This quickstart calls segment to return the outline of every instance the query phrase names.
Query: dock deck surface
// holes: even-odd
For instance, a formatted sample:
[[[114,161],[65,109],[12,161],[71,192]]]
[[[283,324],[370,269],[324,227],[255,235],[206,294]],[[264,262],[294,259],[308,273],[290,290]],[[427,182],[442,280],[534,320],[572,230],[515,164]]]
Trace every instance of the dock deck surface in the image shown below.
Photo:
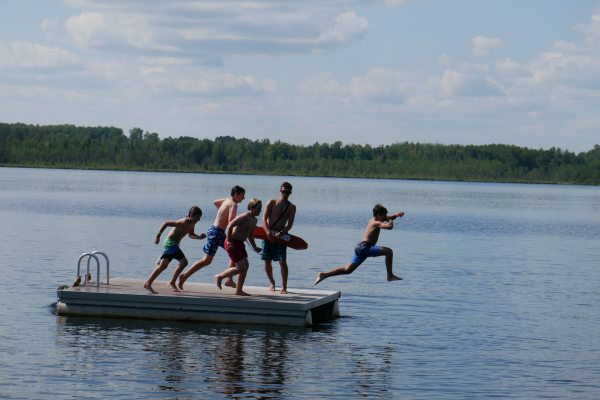
[[[305,326],[329,317],[339,316],[338,300],[341,296],[341,292],[306,289],[288,289],[288,294],[281,294],[277,291],[270,291],[268,287],[244,286],[244,290],[252,296],[234,296],[235,289],[225,286],[221,290],[214,284],[185,282],[185,291],[178,293],[168,288],[166,281],[155,281],[152,288],[159,293],[155,295],[143,288],[144,280],[111,278],[110,285],[102,284],[98,287],[89,285],[69,288],[58,291],[59,300],[57,307],[59,315],[181,320],[212,322],[285,325],[292,326]]]

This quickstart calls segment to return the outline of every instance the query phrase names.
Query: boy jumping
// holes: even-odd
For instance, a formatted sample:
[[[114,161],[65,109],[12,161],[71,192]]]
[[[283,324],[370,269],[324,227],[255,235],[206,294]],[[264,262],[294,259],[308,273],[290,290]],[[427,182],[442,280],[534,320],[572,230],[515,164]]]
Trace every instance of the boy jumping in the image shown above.
[[[199,207],[194,206],[190,210],[188,216],[177,221],[167,221],[162,224],[154,240],[157,245],[160,241],[160,236],[167,227],[173,227],[165,240],[163,244],[164,248],[164,252],[160,258],[160,263],[154,270],[148,280],[144,283],[143,287],[153,293],[158,293],[151,287],[154,280],[167,268],[169,264],[174,258],[178,260],[179,264],[176,268],[170,281],[167,286],[172,290],[180,293],[175,284],[178,276],[188,264],[188,261],[184,254],[179,247],[180,241],[187,235],[193,239],[202,239],[206,238],[206,234],[196,235],[194,231],[195,224],[201,219],[202,212]]]
[[[194,263],[187,272],[179,275],[179,289],[183,290],[183,286],[185,282],[189,277],[202,268],[211,264],[214,257],[219,247],[224,247],[224,242],[226,235],[225,230],[228,225],[236,216],[238,206],[245,198],[245,189],[237,185],[232,188],[230,198],[218,199],[214,201],[214,205],[217,207],[218,211],[214,222],[207,232],[208,238],[206,245],[202,248],[206,255],[202,259]],[[225,285],[235,288],[236,285],[231,278],[227,278]]]
[[[217,286],[221,289],[221,283],[223,279],[232,277],[239,274],[235,295],[251,296],[242,290],[249,266],[248,257],[244,243],[248,238],[253,249],[258,253],[262,249],[257,247],[254,239],[253,232],[256,228],[257,224],[257,216],[261,214],[262,204],[261,200],[253,199],[248,204],[249,211],[237,217],[227,226],[226,235],[225,247],[231,260],[230,268],[214,277]]]
[[[386,255],[386,260],[387,280],[390,281],[402,280],[402,278],[395,276],[392,271],[393,265],[393,252],[391,248],[376,246],[381,229],[385,229],[390,230],[394,228],[393,221],[398,217],[402,217],[405,212],[401,212],[388,216],[388,210],[379,203],[374,206],[373,213],[374,217],[368,223],[362,242],[356,245],[355,250],[355,254],[350,261],[350,263],[345,267],[338,268],[328,272],[321,272],[313,285],[316,285],[325,279],[334,276],[344,274],[350,274],[364,262],[369,257],[376,257]]]

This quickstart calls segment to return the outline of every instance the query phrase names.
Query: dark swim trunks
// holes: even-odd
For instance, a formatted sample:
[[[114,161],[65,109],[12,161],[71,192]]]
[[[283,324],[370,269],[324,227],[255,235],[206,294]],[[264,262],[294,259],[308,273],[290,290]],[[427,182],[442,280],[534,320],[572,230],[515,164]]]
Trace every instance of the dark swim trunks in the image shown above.
[[[186,257],[179,247],[179,243],[168,236],[163,242],[164,252],[160,258],[161,259],[166,259],[170,262],[174,259],[180,260]]]
[[[226,236],[225,231],[213,225],[207,230],[207,241],[203,249],[206,254],[210,256],[215,256],[219,246],[225,248],[224,243]]]
[[[263,240],[262,243],[263,248],[261,254],[261,260],[286,261],[286,251],[287,247],[281,244],[277,243],[272,243],[267,240]]]
[[[363,241],[356,245],[355,250],[355,254],[350,261],[352,263],[356,263],[361,264],[369,257],[375,257],[379,255],[381,248],[380,246],[373,246],[368,243]]]

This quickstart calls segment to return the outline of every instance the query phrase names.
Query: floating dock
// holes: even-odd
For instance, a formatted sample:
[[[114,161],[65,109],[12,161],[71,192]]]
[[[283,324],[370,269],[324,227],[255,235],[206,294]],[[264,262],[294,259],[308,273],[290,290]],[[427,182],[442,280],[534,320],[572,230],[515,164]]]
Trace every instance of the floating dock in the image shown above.
[[[224,286],[222,291],[214,284],[185,282],[185,291],[177,293],[168,288],[166,281],[155,281],[152,288],[159,293],[154,295],[142,287],[145,281],[132,279],[120,279],[110,277],[110,284],[88,285],[67,288],[58,290],[57,314],[63,316],[74,316],[193,321],[215,323],[230,323],[290,326],[300,327],[309,326],[340,315],[338,300],[342,296],[340,291],[331,291],[288,289],[288,294],[282,294],[264,287],[244,286],[244,290],[252,296],[235,296],[233,288]]]

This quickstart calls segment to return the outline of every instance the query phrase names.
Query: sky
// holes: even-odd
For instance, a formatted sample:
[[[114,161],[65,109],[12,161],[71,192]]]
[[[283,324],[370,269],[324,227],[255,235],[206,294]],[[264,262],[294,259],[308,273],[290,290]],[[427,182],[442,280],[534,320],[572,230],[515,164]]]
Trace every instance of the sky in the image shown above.
[[[211,139],[225,135],[300,144],[343,142],[374,146],[403,142],[475,145],[498,143],[547,149],[553,146],[576,152],[587,151],[600,141],[600,0],[307,0],[219,1],[171,0],[0,0],[0,122],[48,125],[117,126],[126,132],[135,127],[160,134],[160,138],[186,136]]]

